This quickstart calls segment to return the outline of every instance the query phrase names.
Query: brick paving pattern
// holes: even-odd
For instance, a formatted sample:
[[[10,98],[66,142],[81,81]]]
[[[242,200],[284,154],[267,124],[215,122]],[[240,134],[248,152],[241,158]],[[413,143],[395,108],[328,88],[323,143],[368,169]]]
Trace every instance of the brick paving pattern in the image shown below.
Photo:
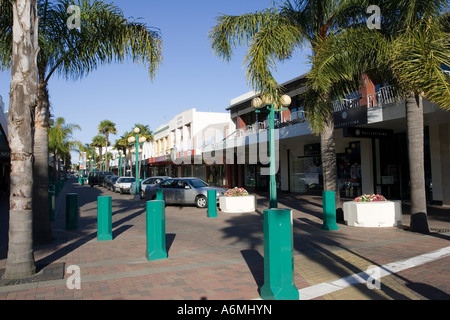
[[[166,237],[169,259],[150,262],[145,259],[146,243],[145,201],[134,201],[131,196],[115,194],[104,189],[78,185],[75,180],[66,182],[62,195],[57,200],[57,218],[53,225],[54,243],[35,248],[35,258],[39,272],[33,278],[11,284],[2,280],[0,284],[0,300],[253,300],[260,299],[259,291],[264,283],[263,211],[269,206],[264,194],[257,196],[257,212],[247,214],[226,214],[218,212],[219,218],[208,218],[206,208],[166,206]],[[321,231],[322,206],[320,197],[280,194],[280,207],[293,209],[294,251],[294,279],[301,296],[303,288],[364,272],[371,266],[379,266],[417,256],[450,246],[450,208],[430,207],[430,227],[440,231],[427,235],[413,233],[404,228],[388,228],[372,229],[348,227],[340,222],[338,231]],[[317,300],[448,300],[450,296],[450,256],[381,278],[381,290],[370,290],[364,283],[320,296]],[[97,196],[113,196],[113,241],[97,242]],[[65,193],[79,193],[80,217],[78,231],[65,231]],[[3,209],[0,220],[0,273],[5,269],[7,248],[7,214]],[[70,290],[66,284],[71,275],[66,269],[73,264],[81,269],[81,290]],[[405,227],[409,225],[408,205],[403,207]]]

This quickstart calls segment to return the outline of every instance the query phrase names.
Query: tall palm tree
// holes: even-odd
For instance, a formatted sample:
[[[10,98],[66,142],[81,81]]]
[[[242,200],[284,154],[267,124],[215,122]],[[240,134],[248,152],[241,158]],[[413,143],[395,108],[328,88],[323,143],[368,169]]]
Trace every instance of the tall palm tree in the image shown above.
[[[56,119],[56,120],[53,126],[49,130],[49,152],[54,155],[54,173],[53,177],[54,181],[59,180],[58,174],[60,170],[59,166],[60,160],[70,153],[70,151],[79,150],[83,143],[73,139],[73,134],[75,130],[81,130],[80,126],[76,124],[67,124],[64,118],[60,117]]]
[[[91,147],[98,148],[99,150],[99,160],[101,163],[103,156],[103,147],[105,146],[106,142],[106,140],[104,136],[98,135],[94,137],[90,145]],[[100,168],[100,170],[103,170],[103,168]]]
[[[248,81],[255,91],[271,96],[274,101],[278,102],[283,90],[272,75],[272,70],[276,68],[278,62],[287,60],[292,57],[296,50],[305,46],[309,46],[314,56],[319,49],[320,40],[329,37],[332,31],[339,26],[346,27],[352,23],[361,21],[356,18],[351,21],[350,17],[360,17],[364,12],[361,5],[368,1],[362,0],[288,0],[282,2],[280,6],[271,8],[257,12],[238,16],[222,15],[217,20],[209,35],[212,42],[212,48],[216,55],[228,61],[231,59],[233,50],[238,46],[248,45],[249,47],[245,60]],[[334,123],[330,97],[316,92],[312,92],[305,101],[305,109],[310,123],[315,131],[320,133],[322,149],[322,161],[324,180],[324,190],[335,191],[337,207],[341,208],[337,178],[337,170],[334,134]],[[319,113],[321,117],[318,121]]]
[[[40,49],[38,57],[38,101],[35,111],[34,157],[35,161],[35,191],[33,196],[35,200],[34,217],[37,221],[43,221],[42,217],[48,214],[48,135],[50,112],[50,104],[48,88],[49,81],[55,73],[69,79],[80,79],[97,69],[100,65],[115,62],[121,62],[128,58],[137,63],[143,63],[152,79],[162,59],[161,51],[162,45],[160,31],[134,19],[125,18],[122,10],[115,5],[96,0],[38,0],[39,20],[39,41]],[[4,67],[10,67],[11,48],[12,10],[2,10],[0,20],[3,28],[0,37],[0,64]],[[71,15],[66,12],[70,5],[77,5],[81,12],[79,29],[68,28],[67,23]],[[11,1],[2,1],[3,7],[11,6]],[[48,242],[48,235],[40,241]],[[41,228],[49,229],[48,225]]]
[[[411,229],[418,232],[429,233],[427,214],[424,169],[424,138],[423,97],[445,109],[450,109],[450,77],[441,69],[445,65],[450,66],[450,40],[448,28],[448,15],[440,16],[448,6],[448,1],[442,0],[391,1],[378,2],[384,14],[382,31],[377,31],[364,29],[342,32],[332,41],[323,45],[310,74],[312,83],[319,91],[326,91],[330,84],[338,78],[347,77],[353,72],[376,72],[392,82],[406,99],[406,109],[410,178],[411,204]]]
[[[80,152],[85,153],[86,153],[87,159],[91,158],[90,164],[89,171],[92,171],[92,163],[94,163],[95,164],[97,160],[96,159],[96,152],[94,147],[93,147],[89,144],[85,144],[81,146],[80,147]]]
[[[125,156],[125,160],[124,158],[123,160],[124,165],[126,162],[126,160],[127,152],[130,147],[130,145],[128,141],[128,138],[131,137],[131,132],[126,132],[118,139],[117,139],[114,145],[114,148],[119,151],[122,150]],[[123,172],[119,172],[119,176],[125,176],[126,169],[126,165],[125,164],[123,167]]]
[[[38,40],[38,20],[36,0],[17,0],[12,2],[1,0],[0,4],[1,12],[10,10],[13,17],[11,32],[11,85],[10,102],[8,116],[8,138],[11,151],[10,200],[10,222],[8,252],[4,279],[19,279],[31,276],[35,273],[35,266],[33,249],[32,228],[33,151],[32,111],[36,104],[37,96],[37,64],[36,57],[39,49]]]
[[[108,152],[108,146],[110,145],[109,140],[109,134],[117,134],[117,130],[114,122],[113,122],[109,120],[104,120],[99,124],[98,129],[99,133],[104,135],[106,141],[105,144],[106,148],[106,152]],[[109,171],[109,161],[106,161],[106,171]]]

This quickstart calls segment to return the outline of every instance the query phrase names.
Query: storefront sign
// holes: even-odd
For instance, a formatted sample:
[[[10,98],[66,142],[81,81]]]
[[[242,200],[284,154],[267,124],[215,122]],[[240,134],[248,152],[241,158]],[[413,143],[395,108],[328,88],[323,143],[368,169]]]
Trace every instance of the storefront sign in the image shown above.
[[[341,111],[335,112],[334,115],[335,128],[343,128],[358,125],[363,125],[368,123],[367,110],[367,106],[357,106],[357,107],[345,109]]]
[[[389,137],[393,135],[393,131],[391,130],[380,129],[366,128],[358,128],[351,127],[347,128],[344,128],[344,137],[363,138],[385,138]]]

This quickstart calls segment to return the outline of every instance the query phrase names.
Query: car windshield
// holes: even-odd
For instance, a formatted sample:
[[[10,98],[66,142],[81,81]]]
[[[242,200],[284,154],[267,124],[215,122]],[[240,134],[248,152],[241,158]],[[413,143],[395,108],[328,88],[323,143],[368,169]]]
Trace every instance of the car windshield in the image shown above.
[[[133,178],[123,178],[118,181],[120,183],[128,183],[135,182],[135,179]]]
[[[206,187],[209,185],[207,183],[200,179],[190,179],[188,180],[190,184],[191,184],[193,188],[197,188]]]

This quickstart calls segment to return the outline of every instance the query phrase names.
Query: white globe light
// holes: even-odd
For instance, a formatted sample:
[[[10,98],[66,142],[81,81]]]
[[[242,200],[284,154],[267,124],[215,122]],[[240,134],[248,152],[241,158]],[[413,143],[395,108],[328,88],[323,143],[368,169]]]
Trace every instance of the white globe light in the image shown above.
[[[261,98],[254,98],[252,101],[252,107],[256,109],[258,109],[262,107],[263,103],[263,102]]]
[[[130,137],[128,140],[129,143],[134,143],[136,141],[135,137]]]
[[[140,143],[143,143],[147,141],[148,140],[144,137],[141,137],[139,140]]]
[[[134,130],[134,131],[136,134],[140,133],[140,130],[137,126]]]
[[[291,97],[287,95],[283,95],[280,100],[281,104],[286,107],[287,106],[291,105],[292,101]]]
[[[271,96],[265,95],[262,97],[262,101],[264,105],[269,105],[273,103],[273,100]]]

